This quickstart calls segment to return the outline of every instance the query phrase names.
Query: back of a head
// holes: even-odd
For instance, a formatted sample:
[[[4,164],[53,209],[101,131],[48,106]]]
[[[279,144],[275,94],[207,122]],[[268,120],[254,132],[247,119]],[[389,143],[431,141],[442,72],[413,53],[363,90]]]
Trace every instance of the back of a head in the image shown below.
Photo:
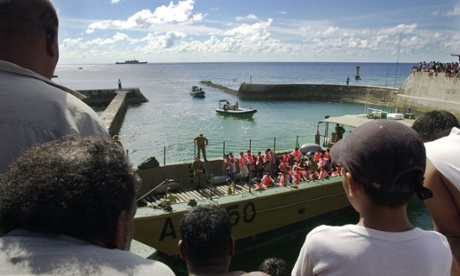
[[[423,199],[431,197],[431,192],[422,186],[426,160],[424,144],[419,135],[411,128],[401,123],[390,120],[375,120],[366,123],[356,128],[345,138],[336,143],[331,150],[331,156],[333,161],[343,166],[345,170],[351,173],[354,179],[358,180],[378,204],[394,207],[407,203],[414,192]]]
[[[57,46],[58,18],[56,11],[50,0],[0,0],[0,42],[0,60],[8,61],[36,72],[50,78],[54,70],[56,64],[59,58],[59,51]],[[53,50],[45,47],[53,47]],[[32,48],[30,44],[34,44]]]
[[[185,214],[181,220],[180,224],[180,228],[183,244],[183,249],[187,255],[187,260],[197,266],[204,266],[221,262],[227,262],[228,250],[232,246],[231,225],[231,221],[229,216],[226,211],[216,205],[206,204],[208,205],[200,205],[194,208]]]
[[[25,33],[29,34],[38,33],[46,33],[54,30],[58,28],[58,19],[57,14],[52,4],[49,0],[0,0],[0,34],[10,34]]]
[[[275,257],[271,257],[273,258],[268,258],[263,261],[260,265],[258,269],[258,271],[264,272],[272,276],[287,276],[291,275],[292,268],[290,264],[286,261],[283,259]]]
[[[115,142],[92,138],[80,138],[68,136],[57,140],[31,148],[14,162],[0,180],[0,227],[4,233],[20,228],[49,235],[65,234],[91,242],[110,239],[114,233],[117,217],[122,211],[132,214],[138,184],[138,180],[122,149]]]
[[[425,142],[429,141],[433,141],[444,136],[448,135],[453,127],[460,128],[459,122],[455,116],[451,113],[447,111],[441,110],[436,110],[424,113],[414,121],[412,128],[416,131],[421,135]]]

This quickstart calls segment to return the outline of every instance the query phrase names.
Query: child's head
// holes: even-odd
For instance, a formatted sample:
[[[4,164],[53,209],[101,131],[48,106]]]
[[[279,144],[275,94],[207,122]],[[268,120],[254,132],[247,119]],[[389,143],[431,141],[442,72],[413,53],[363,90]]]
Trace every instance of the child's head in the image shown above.
[[[332,161],[344,167],[346,171],[350,173],[355,180],[364,186],[366,192],[377,204],[393,207],[399,206],[408,202],[415,191],[420,198],[425,199],[432,196],[431,191],[423,187],[423,178],[426,160],[424,145],[419,135],[409,127],[399,122],[388,120],[375,120],[366,123],[356,128],[345,138],[336,143],[331,150]]]

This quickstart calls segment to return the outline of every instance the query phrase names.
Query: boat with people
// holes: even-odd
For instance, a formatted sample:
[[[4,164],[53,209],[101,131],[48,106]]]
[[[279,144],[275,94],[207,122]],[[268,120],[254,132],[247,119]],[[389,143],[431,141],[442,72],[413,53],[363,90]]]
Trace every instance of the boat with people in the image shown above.
[[[143,62],[136,60],[135,58],[131,60],[126,60],[123,62],[116,62],[116,64],[146,64],[149,62],[145,61],[141,61]]]
[[[197,98],[203,98],[205,97],[205,93],[201,87],[196,86],[192,86],[192,88],[190,92],[190,95]]]
[[[190,163],[185,163],[160,166],[158,161],[154,157],[138,166],[138,172],[143,184],[138,193],[138,208],[134,220],[136,230],[134,238],[139,241],[155,248],[158,252],[168,255],[177,255],[177,243],[180,238],[178,229],[181,217],[186,212],[198,204],[216,204],[227,210],[232,220],[234,238],[240,241],[256,236],[269,234],[273,231],[307,221],[328,214],[338,214],[351,210],[350,205],[343,190],[341,176],[331,175],[320,180],[303,181],[296,185],[280,186],[274,185],[264,190],[255,190],[253,185],[243,184],[238,173],[236,177],[236,188],[234,194],[228,194],[228,188],[223,159],[211,160],[204,162],[205,172],[202,177],[202,187],[198,190],[193,187],[193,171]],[[328,116],[318,122],[315,138],[315,143],[306,143],[304,149],[308,151],[307,156],[317,151],[324,151],[337,141],[336,126],[338,124],[349,130],[371,120],[378,119],[374,116],[386,117],[380,111],[372,110],[367,114],[332,117]],[[411,126],[414,120],[405,119],[398,116],[397,121],[407,125]],[[275,152],[276,157],[285,152]],[[387,120],[393,117],[386,114]],[[347,136],[347,130],[342,134]],[[293,161],[291,157],[291,166]]]
[[[218,114],[225,115],[239,116],[246,117],[252,117],[257,111],[256,109],[250,108],[243,108],[239,107],[239,105],[238,101],[232,103],[227,100],[223,99],[225,100],[219,100],[219,107],[215,110]]]
[[[321,145],[323,148],[331,147],[338,141],[337,130],[336,126],[344,128],[344,135],[347,131],[349,132],[353,129],[371,120],[380,119],[394,120],[411,127],[415,120],[414,116],[406,117],[407,114],[395,113],[389,113],[379,109],[371,108],[367,108],[367,113],[363,114],[351,115],[350,114],[341,116],[333,117],[325,116],[324,119],[319,121],[317,125],[317,132],[315,136],[315,144]]]

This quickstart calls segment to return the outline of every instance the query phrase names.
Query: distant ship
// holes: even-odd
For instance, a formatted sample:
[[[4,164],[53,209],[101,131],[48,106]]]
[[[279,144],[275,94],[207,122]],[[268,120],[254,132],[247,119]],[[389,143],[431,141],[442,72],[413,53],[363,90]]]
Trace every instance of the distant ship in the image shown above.
[[[116,64],[147,64],[147,61],[141,62],[137,61],[139,60],[134,59],[132,60],[127,60],[123,62],[116,62]]]

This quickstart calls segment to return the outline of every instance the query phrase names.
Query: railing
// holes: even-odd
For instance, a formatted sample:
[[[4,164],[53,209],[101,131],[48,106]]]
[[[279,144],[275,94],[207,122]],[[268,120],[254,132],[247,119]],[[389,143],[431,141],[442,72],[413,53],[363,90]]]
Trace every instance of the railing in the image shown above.
[[[283,152],[290,152],[294,150],[294,148],[299,147],[304,143],[314,143],[317,138],[316,135],[306,135],[304,136],[298,135],[291,139],[283,137],[284,138],[274,137],[272,138],[248,139],[246,144],[240,140],[238,141],[223,141],[219,144],[213,143],[208,144],[206,148],[207,157],[212,159],[221,158],[230,152],[238,155],[239,152],[244,152],[245,154],[248,149],[255,155],[259,152],[264,153],[269,147],[274,153]],[[144,150],[152,153],[160,163],[164,166],[168,164],[168,160],[169,152],[167,146],[163,146],[161,149],[155,148],[136,149],[136,151]],[[190,154],[187,154],[187,159],[176,161],[171,163],[191,162],[197,154],[197,149],[195,143],[190,143],[193,149],[188,148]],[[170,151],[176,153],[177,149]]]

